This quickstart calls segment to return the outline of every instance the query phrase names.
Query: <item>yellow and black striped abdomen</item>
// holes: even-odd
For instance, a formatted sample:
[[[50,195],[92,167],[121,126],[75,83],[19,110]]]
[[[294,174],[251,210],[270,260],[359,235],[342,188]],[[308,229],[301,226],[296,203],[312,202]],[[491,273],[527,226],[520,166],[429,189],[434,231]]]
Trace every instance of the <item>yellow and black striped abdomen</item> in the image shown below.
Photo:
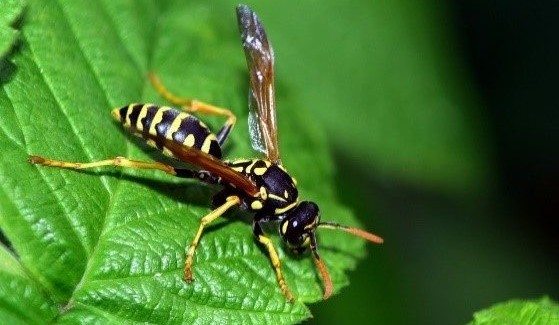
[[[148,144],[157,148],[167,155],[174,156],[162,145],[163,141],[157,141],[157,139],[166,139],[187,147],[198,149],[215,157],[221,160],[222,154],[221,149],[214,134],[209,130],[207,126],[194,116],[183,111],[180,111],[174,108],[164,106],[160,107],[152,104],[131,104],[131,105],[114,109],[112,113],[113,117],[123,124],[125,128],[129,129],[135,134],[146,139]]]

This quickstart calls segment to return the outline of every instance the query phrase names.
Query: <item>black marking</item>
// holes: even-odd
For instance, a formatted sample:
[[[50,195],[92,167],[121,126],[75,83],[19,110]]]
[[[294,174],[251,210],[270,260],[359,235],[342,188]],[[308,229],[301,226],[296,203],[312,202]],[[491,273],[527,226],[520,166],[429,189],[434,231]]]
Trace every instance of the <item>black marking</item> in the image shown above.
[[[164,141],[162,139],[156,138],[155,140],[156,148],[161,151],[163,151],[164,145]]]
[[[267,167],[264,161],[260,160],[259,160],[255,162],[251,170],[251,173],[254,173],[254,170],[257,168],[267,168]]]
[[[202,150],[203,143],[204,143],[208,133],[204,132],[200,132],[198,129],[199,133],[195,134],[194,133],[195,141],[194,147],[200,150]],[[204,131],[206,131],[205,129]]]
[[[260,222],[256,220],[253,220],[252,228],[254,236],[257,238],[260,236],[264,235],[264,232],[261,225],[260,226]]]
[[[289,200],[288,198],[287,204],[292,200],[298,197],[298,193],[297,188],[292,185],[292,181],[290,176],[284,171],[276,165],[271,165],[262,176],[262,179],[268,189],[269,193],[274,194],[281,197],[284,197],[284,191],[287,191]]]
[[[149,129],[153,120],[153,119],[159,108],[155,106],[151,105],[147,108],[147,113],[145,117],[141,120],[141,122],[143,129],[141,129],[145,132],[149,132]]]
[[[175,118],[179,115],[178,111],[174,109],[170,109],[163,112],[162,116],[162,120],[155,126],[157,136],[163,137],[164,139],[167,132]]]
[[[242,161],[238,161],[230,162],[227,164],[231,167],[240,167],[244,169],[242,170],[246,170],[246,169],[251,163],[252,165],[252,160],[244,160]]]
[[[208,153],[213,156],[219,159],[223,158],[222,157],[222,153],[221,148],[219,144],[216,140],[212,140],[210,144],[209,152]]]
[[[200,127],[199,122],[199,121],[196,117],[189,115],[188,117],[182,120],[180,125],[178,129],[174,132],[172,136],[174,141],[178,143],[182,144],[188,135],[188,134],[193,133],[191,130],[196,127]]]
[[[213,175],[209,172],[204,170],[195,171],[183,168],[175,168],[175,172],[177,177],[186,178],[195,178],[210,184],[219,184],[220,181],[219,178]]]
[[[125,123],[126,117],[128,110],[128,106],[124,106],[119,109],[120,122],[123,124]]]
[[[178,135],[176,140],[173,134],[173,139],[178,142],[182,144],[182,143],[188,134],[193,134],[195,141],[193,147],[200,150],[203,144],[204,139],[210,134],[209,130],[201,126],[199,121],[195,116],[189,115],[188,117],[182,120],[181,124],[178,129],[174,134]],[[183,141],[178,141],[178,139],[182,139]]]
[[[175,168],[175,172],[177,177],[186,178],[195,178],[197,177],[197,173],[191,170],[183,168]]]
[[[128,115],[130,122],[131,127],[135,128],[136,126],[137,120],[143,106],[142,104],[136,104],[132,106],[131,106],[129,111],[130,111],[129,115]]]

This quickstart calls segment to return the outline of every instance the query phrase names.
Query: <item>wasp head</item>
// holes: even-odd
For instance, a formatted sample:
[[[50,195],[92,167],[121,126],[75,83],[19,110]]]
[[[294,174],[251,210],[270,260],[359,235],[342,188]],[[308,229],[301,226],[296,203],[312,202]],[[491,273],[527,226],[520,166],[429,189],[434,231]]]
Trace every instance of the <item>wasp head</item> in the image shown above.
[[[307,248],[315,243],[314,232],[320,220],[319,209],[315,203],[307,201],[303,201],[294,208],[287,212],[285,217],[280,224],[280,234],[283,240],[292,251],[299,254],[305,252]]]
[[[322,278],[324,285],[324,299],[326,299],[331,295],[333,288],[331,279],[325,263],[321,259],[318,252],[315,232],[317,228],[324,228],[338,230],[360,237],[371,242],[379,244],[384,240],[378,236],[360,229],[346,226],[331,222],[320,222],[319,208],[315,203],[307,201],[303,201],[295,207],[287,212],[280,225],[280,234],[283,240],[293,252],[300,254],[310,248],[315,264]]]

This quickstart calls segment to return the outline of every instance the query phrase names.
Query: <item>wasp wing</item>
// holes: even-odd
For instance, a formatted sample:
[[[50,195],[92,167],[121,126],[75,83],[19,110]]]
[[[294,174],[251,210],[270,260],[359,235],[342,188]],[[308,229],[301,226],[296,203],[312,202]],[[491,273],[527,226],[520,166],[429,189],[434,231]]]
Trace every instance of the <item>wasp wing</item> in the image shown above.
[[[275,106],[274,73],[274,55],[272,47],[268,40],[264,29],[257,15],[247,5],[238,5],[237,10],[238,22],[243,46],[249,70],[250,78],[249,103],[249,129],[253,148],[266,154],[268,160],[275,163],[280,163],[280,157],[277,139],[277,128]]]
[[[253,94],[252,90],[249,90],[249,96],[248,100],[249,106],[248,125],[252,148],[267,155],[266,145],[264,142],[264,140],[260,126],[260,117],[258,113],[257,105],[256,100]]]
[[[206,153],[194,148],[184,146],[176,142],[165,139],[163,142],[163,146],[172,152],[173,156],[181,161],[189,163],[209,172],[213,175],[220,177],[223,181],[248,194],[253,196],[258,193],[258,189],[254,183],[242,174],[235,171],[223,162]]]

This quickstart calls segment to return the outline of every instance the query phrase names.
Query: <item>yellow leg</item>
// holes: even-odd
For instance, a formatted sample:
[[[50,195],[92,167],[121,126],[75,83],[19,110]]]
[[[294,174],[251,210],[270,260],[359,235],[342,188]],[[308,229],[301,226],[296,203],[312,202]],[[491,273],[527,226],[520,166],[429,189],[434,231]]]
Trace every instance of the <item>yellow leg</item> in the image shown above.
[[[289,302],[294,301],[294,297],[289,289],[281,271],[281,265],[279,257],[275,249],[271,240],[267,237],[263,235],[258,235],[258,241],[263,244],[267,248],[269,256],[275,271],[278,283],[282,292]]]
[[[177,175],[174,167],[158,162],[145,162],[132,160],[122,157],[117,157],[113,159],[110,159],[87,163],[70,162],[54,160],[38,156],[29,156],[29,162],[33,164],[63,168],[76,169],[83,169],[106,166],[115,166],[139,169],[156,169],[172,175]]]
[[[209,104],[193,99],[182,98],[172,93],[164,86],[159,78],[153,73],[149,73],[149,78],[156,91],[164,98],[175,105],[183,107],[186,111],[199,113],[209,115],[223,116],[227,117],[226,125],[232,128],[236,121],[236,116],[228,109],[219,107]]]
[[[194,254],[202,234],[205,227],[206,226],[225,213],[229,209],[234,206],[240,204],[240,198],[236,196],[232,196],[227,198],[226,202],[202,218],[197,232],[188,250],[185,262],[184,275],[184,280],[190,283],[193,279],[192,268]]]

